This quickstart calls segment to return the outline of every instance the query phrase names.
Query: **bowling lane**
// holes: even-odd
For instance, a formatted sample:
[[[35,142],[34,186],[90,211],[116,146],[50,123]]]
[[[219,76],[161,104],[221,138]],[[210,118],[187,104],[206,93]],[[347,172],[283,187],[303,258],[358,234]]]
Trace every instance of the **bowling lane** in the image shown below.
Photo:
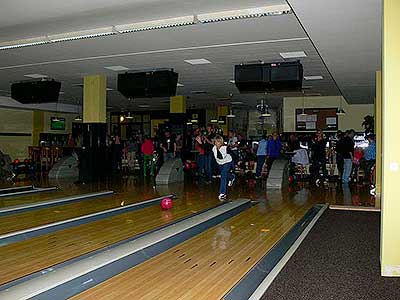
[[[221,299],[254,265],[304,214],[315,203],[311,201],[298,201],[278,199],[260,203],[236,216],[165,252],[78,295],[70,299],[101,300],[121,299],[150,300],[158,299],[169,300],[198,300]]]
[[[171,210],[165,211],[161,210],[160,206],[156,205],[140,210],[126,213],[94,222],[74,227],[5,246],[0,247],[0,285],[21,277],[44,269],[73,258],[112,244],[171,222],[199,211],[216,205],[220,202],[213,197],[197,197],[195,198],[188,198],[174,201],[174,206]]]
[[[67,204],[54,206],[26,212],[0,217],[0,234],[4,234],[37,226],[51,223],[76,217],[113,208],[118,207],[122,205],[126,205],[152,198],[159,196],[154,190],[149,188],[140,193],[128,192],[117,194],[111,196],[99,197]]]

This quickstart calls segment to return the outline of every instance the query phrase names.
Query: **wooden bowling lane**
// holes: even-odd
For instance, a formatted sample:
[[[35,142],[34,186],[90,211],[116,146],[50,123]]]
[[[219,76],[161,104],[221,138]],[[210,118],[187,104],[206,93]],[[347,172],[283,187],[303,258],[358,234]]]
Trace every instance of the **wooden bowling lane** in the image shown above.
[[[51,223],[105,210],[118,207],[122,205],[126,205],[153,198],[159,196],[155,191],[149,189],[148,193],[141,193],[141,194],[129,192],[122,193],[109,196],[104,196],[62,205],[59,205],[21,213],[0,217],[0,234],[4,234],[37,226]]]
[[[254,265],[304,214],[314,203],[310,200],[301,204],[288,200],[277,200],[261,203],[183,243],[178,245],[163,253],[84,292],[71,298],[78,300],[95,300],[122,299],[149,300],[159,299],[168,300],[198,300],[221,299]]]
[[[199,197],[195,199],[175,200],[173,209],[163,212],[158,204],[144,209],[126,213],[105,219],[82,225],[70,228],[46,235],[41,236],[24,241],[0,247],[0,285],[35,272],[45,269],[54,265],[109,245],[171,222],[199,211],[217,205],[218,201],[215,197],[207,198]]]

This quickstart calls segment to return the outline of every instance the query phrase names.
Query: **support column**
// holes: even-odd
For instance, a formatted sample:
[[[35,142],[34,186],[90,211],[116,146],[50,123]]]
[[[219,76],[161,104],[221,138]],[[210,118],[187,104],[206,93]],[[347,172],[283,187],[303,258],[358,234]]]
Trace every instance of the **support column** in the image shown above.
[[[187,120],[186,119],[186,97],[181,95],[177,95],[179,96],[174,96],[170,97],[170,111],[169,122],[181,132],[178,133],[183,133],[183,129],[185,128]],[[179,128],[177,127],[175,126],[179,126]]]
[[[106,123],[106,75],[92,75],[84,77],[83,113],[82,146],[82,151],[80,161],[80,181],[85,182],[95,181],[97,179],[105,177],[107,170],[107,166],[111,164],[110,159],[107,159],[106,144],[106,132],[107,128]]]
[[[33,122],[32,141],[32,145],[35,146],[39,146],[40,138],[40,132],[41,134],[44,130],[44,112],[42,111],[33,111]]]
[[[382,180],[381,247],[381,274],[384,276],[396,276],[400,277],[400,219],[399,215],[400,209],[400,205],[398,188],[400,180],[400,139],[399,141],[400,115],[400,39],[399,31],[400,25],[400,1],[396,0],[385,0],[383,3],[383,43],[382,52],[383,56],[382,83],[383,98],[382,105],[382,159],[383,157]]]
[[[382,72],[377,70],[376,75],[376,86],[375,109],[375,122],[376,144],[376,186],[376,196],[375,205],[376,209],[381,207],[381,194],[382,172]]]

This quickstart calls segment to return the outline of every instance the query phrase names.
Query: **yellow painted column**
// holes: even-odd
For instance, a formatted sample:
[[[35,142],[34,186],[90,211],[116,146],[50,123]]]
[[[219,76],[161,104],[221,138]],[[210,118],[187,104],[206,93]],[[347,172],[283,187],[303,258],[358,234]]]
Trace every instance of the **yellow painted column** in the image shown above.
[[[375,208],[380,208],[381,204],[380,197],[381,199],[381,193],[382,171],[382,72],[377,70],[376,75],[376,86],[375,109],[375,122],[376,144],[376,192],[377,194],[375,204]]]
[[[229,111],[229,110],[228,106],[218,106],[218,118],[219,120],[221,116],[223,120],[224,118],[225,124],[219,124],[219,125],[223,130],[223,134],[226,135],[228,134],[228,121],[226,116],[228,115]]]
[[[399,30],[400,26],[400,0],[385,0],[383,3],[383,45],[382,50],[383,58],[382,81],[382,130],[383,134],[382,139],[382,157],[383,161],[382,176],[382,193],[381,234],[381,272],[382,276],[400,276],[400,204],[399,193],[400,171],[400,142],[399,138],[400,118],[400,38]]]
[[[40,132],[41,134],[44,130],[44,112],[42,111],[33,111],[33,120],[32,141],[32,145],[35,146],[39,146]]]
[[[174,96],[170,97],[170,113],[177,113],[181,114],[182,113],[186,113],[186,97],[181,95],[177,95],[179,96]]]
[[[106,75],[91,75],[84,77],[84,84],[83,107],[83,123],[106,123]]]

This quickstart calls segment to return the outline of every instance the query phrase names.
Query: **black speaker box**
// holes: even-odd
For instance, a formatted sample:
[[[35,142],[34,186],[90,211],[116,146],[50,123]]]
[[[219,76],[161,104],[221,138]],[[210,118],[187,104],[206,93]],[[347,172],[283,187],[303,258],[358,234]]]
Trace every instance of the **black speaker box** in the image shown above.
[[[11,97],[17,101],[24,104],[45,103],[58,101],[59,94],[61,87],[61,83],[53,80],[42,80],[40,81],[29,81],[14,83],[11,86]]]

